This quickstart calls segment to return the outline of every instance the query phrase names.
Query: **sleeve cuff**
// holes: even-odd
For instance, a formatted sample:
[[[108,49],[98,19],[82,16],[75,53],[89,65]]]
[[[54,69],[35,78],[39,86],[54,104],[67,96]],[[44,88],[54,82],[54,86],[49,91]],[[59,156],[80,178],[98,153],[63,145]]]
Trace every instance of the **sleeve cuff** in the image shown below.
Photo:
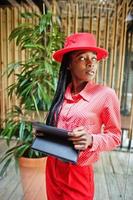
[[[99,144],[100,140],[99,142],[100,137],[99,139],[98,135],[92,134],[93,140],[92,144],[90,148],[90,152],[95,151],[97,151]]]

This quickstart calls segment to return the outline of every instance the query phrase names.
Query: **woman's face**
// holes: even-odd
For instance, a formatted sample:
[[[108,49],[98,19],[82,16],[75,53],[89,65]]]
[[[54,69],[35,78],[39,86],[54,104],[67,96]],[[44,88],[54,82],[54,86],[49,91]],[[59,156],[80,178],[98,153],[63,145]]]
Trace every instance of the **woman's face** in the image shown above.
[[[71,72],[72,78],[72,80],[79,81],[89,81],[94,79],[96,75],[97,67],[98,63],[96,54],[92,52],[88,51],[76,51],[71,54],[71,61],[69,65],[69,68]]]

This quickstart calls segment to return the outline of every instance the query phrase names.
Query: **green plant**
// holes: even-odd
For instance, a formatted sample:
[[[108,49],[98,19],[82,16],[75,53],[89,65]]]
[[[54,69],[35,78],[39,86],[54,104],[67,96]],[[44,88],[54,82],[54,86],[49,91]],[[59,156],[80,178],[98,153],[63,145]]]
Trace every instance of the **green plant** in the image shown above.
[[[16,39],[16,45],[18,45],[22,51],[26,50],[28,58],[26,60],[17,62],[15,63],[11,63],[8,68],[8,77],[14,73],[18,81],[8,87],[8,93],[11,99],[14,92],[21,101],[21,105],[24,105],[25,109],[48,110],[50,105],[51,99],[53,96],[56,86],[58,69],[58,65],[52,58],[52,52],[58,49],[62,44],[63,39],[63,35],[60,31],[57,24],[52,22],[52,16],[50,12],[45,15],[40,16],[36,14],[32,13],[22,13],[22,17],[26,18],[30,18],[37,17],[40,22],[36,25],[28,23],[24,23],[20,25],[12,31],[9,37],[10,40]],[[15,70],[16,68],[21,69],[21,73],[15,73]]]
[[[9,64],[7,72],[8,78],[13,74],[16,78],[16,81],[7,88],[8,95],[11,99],[15,95],[19,101],[19,105],[13,105],[8,113],[6,118],[4,122],[5,124],[3,131],[1,133],[2,137],[6,139],[9,149],[5,153],[1,159],[0,163],[4,163],[1,173],[3,174],[13,159],[15,159],[16,163],[21,156],[30,157],[39,157],[43,155],[31,149],[31,145],[33,140],[33,132],[32,125],[30,121],[25,120],[29,114],[29,110],[35,110],[39,117],[40,115],[40,111],[47,111],[50,106],[51,100],[54,94],[56,86],[58,69],[58,65],[52,58],[52,53],[61,47],[64,37],[63,33],[59,29],[58,24],[52,22],[52,15],[48,12],[47,14],[39,15],[35,13],[23,13],[20,15],[26,19],[37,17],[35,18],[39,19],[37,24],[32,24],[27,21],[21,24],[16,28],[12,31],[9,37],[10,40],[15,40],[21,51],[26,51],[26,59]],[[14,139],[15,143],[13,147],[10,147],[12,139]]]

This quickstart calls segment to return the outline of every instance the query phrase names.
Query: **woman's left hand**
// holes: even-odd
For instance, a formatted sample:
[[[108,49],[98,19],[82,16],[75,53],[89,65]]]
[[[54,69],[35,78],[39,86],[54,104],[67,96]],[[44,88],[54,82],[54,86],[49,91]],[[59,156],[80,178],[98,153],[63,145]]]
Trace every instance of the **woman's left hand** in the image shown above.
[[[91,135],[92,134],[90,134],[86,131],[84,127],[80,126],[81,127],[78,127],[74,129],[73,130],[73,131],[68,133],[69,137],[69,140],[73,141],[74,147],[75,149],[80,150],[84,150],[91,146],[93,141],[93,139]]]

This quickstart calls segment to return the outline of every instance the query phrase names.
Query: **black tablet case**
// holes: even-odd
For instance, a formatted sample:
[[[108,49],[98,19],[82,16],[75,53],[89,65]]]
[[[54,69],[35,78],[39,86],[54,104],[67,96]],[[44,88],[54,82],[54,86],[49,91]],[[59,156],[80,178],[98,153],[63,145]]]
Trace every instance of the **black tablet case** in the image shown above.
[[[68,162],[76,163],[77,161],[78,155],[78,151],[74,149],[74,147],[72,141],[69,141],[68,138],[68,133],[66,130],[46,125],[40,122],[32,122],[33,127],[36,131],[37,132],[43,133],[43,136],[36,136],[32,144],[32,149],[42,152],[45,154],[54,156]]]

